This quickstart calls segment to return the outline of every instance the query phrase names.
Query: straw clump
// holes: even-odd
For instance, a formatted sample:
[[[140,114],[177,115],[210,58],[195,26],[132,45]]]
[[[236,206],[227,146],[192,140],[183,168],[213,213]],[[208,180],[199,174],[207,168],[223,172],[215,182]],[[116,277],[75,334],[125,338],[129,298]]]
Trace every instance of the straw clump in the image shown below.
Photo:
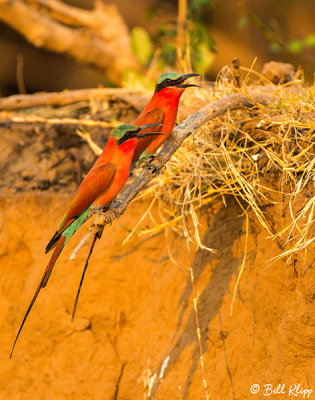
[[[282,251],[281,256],[291,256],[296,252],[307,248],[314,240],[311,228],[314,217],[314,179],[315,113],[314,88],[306,88],[301,79],[294,79],[282,85],[275,85],[257,73],[240,68],[241,73],[236,80],[233,68],[226,67],[219,76],[215,86],[206,86],[184,99],[185,111],[189,113],[206,104],[232,93],[240,93],[250,98],[253,93],[268,93],[273,95],[272,101],[266,105],[256,104],[256,107],[233,110],[205,124],[186,140],[169,161],[165,170],[153,182],[141,197],[150,195],[159,200],[163,223],[150,230],[141,231],[140,236],[165,228],[171,228],[203,248],[199,233],[200,223],[199,219],[200,211],[215,200],[220,199],[224,202],[225,196],[232,195],[236,197],[247,216],[254,214],[260,223],[279,244]],[[282,221],[281,226],[273,221],[272,214],[268,210],[269,206],[287,208],[290,218]],[[193,229],[189,230],[187,222],[190,218],[193,224]]]

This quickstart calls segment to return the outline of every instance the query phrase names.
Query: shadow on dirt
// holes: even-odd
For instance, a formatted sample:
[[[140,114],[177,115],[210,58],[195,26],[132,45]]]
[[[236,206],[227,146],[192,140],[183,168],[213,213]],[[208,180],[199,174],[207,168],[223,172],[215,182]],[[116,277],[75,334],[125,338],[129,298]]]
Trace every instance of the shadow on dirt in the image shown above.
[[[209,326],[214,317],[218,314],[232,277],[236,272],[242,260],[233,258],[233,243],[241,236],[244,218],[241,208],[234,198],[230,197],[227,202],[227,206],[221,208],[214,218],[203,237],[201,242],[206,246],[218,250],[218,254],[214,254],[200,248],[196,253],[192,265],[195,283],[198,281],[205,268],[213,266],[213,270],[210,279],[199,296],[198,307],[198,313],[203,353],[207,353],[208,347]],[[187,398],[192,381],[200,360],[200,355],[199,344],[196,333],[196,327],[195,314],[192,304],[192,284],[189,276],[184,290],[180,299],[179,306],[181,310],[177,326],[177,330],[174,336],[175,338],[179,332],[179,337],[174,343],[171,349],[166,355],[156,372],[156,376],[160,376],[162,366],[165,358],[169,356],[169,361],[167,366],[163,372],[163,378],[165,378],[187,347],[194,343],[195,345],[192,355],[190,369],[186,379],[186,383],[183,389],[183,399]],[[192,309],[186,323],[180,331],[180,327],[188,307]],[[152,388],[152,396],[154,396],[161,382],[158,380]]]

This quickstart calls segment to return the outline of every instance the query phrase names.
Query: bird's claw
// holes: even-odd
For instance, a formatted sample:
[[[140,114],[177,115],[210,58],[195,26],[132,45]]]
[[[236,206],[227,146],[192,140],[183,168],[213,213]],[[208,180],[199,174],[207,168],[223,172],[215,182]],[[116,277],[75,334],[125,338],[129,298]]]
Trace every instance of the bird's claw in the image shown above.
[[[115,209],[114,208],[110,208],[106,211],[110,211],[114,213],[115,215],[116,216],[112,219],[118,218],[120,217],[120,216],[119,212]]]
[[[148,161],[144,159],[143,161],[150,170],[152,169],[153,171],[154,176],[156,176],[160,174],[160,171],[164,164],[162,162],[157,156],[152,156],[151,158],[150,156],[150,161]],[[154,161],[157,160],[160,162],[161,166],[162,167],[156,166],[158,165],[152,164],[153,159]]]
[[[113,208],[110,208],[106,210],[98,209],[99,208],[94,208],[93,207],[92,212],[97,214],[103,217],[106,223],[108,223],[111,227],[113,219],[117,218],[121,215]],[[115,217],[113,218],[109,217],[107,213],[108,211],[112,211],[115,215]]]

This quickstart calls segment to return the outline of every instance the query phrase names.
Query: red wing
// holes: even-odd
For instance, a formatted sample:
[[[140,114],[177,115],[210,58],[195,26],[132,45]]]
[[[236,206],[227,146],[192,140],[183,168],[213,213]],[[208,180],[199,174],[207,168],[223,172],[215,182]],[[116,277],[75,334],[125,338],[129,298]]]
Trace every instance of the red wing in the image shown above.
[[[70,204],[66,213],[58,230],[59,234],[70,220],[78,216],[90,206],[98,196],[102,194],[106,190],[110,184],[114,176],[116,171],[116,166],[112,163],[108,163],[91,170],[83,181],[80,185],[76,193],[74,198]]]
[[[139,116],[137,120],[133,123],[138,126],[139,126],[150,123],[154,123],[163,124],[165,116],[165,111],[161,108],[156,108],[152,110],[147,112],[143,117]],[[154,127],[147,129],[146,132],[155,131],[159,131],[162,127]]]
[[[155,123],[162,124],[164,123],[165,113],[162,108],[156,108],[148,112],[142,117],[141,116],[133,123],[138,126],[150,123]],[[148,146],[152,141],[156,139],[156,136],[152,136],[150,137],[146,137],[139,141],[136,147],[133,158],[133,162],[137,160],[141,154]],[[158,132],[162,131],[163,127],[152,127],[145,130],[145,132]]]

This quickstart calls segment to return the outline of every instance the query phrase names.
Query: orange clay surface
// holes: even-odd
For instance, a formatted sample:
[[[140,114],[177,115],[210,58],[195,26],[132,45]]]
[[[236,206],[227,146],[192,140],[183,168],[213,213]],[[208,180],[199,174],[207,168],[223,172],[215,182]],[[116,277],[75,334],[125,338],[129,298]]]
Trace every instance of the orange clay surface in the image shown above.
[[[44,254],[44,248],[61,220],[65,207],[71,196],[54,193],[27,193],[0,196],[0,304],[1,310],[0,399],[9,400],[117,399],[126,400],[146,399],[149,391],[155,400],[178,399],[206,399],[197,338],[192,288],[189,271],[191,265],[195,278],[195,291],[199,293],[198,314],[204,358],[204,374],[210,398],[214,400],[283,399],[283,395],[264,397],[250,393],[251,385],[286,384],[286,391],[292,383],[312,390],[315,397],[314,339],[315,335],[314,284],[314,254],[311,250],[287,264],[281,259],[266,269],[268,260],[281,253],[279,246],[254,220],[250,221],[247,259],[237,292],[232,317],[230,311],[233,291],[242,262],[245,239],[245,220],[237,203],[232,199],[227,199],[227,208],[220,203],[203,215],[201,229],[203,244],[219,251],[216,255],[192,247],[189,258],[184,240],[170,233],[167,242],[164,233],[149,238],[135,237],[122,248],[121,243],[142,215],[149,203],[137,201],[129,207],[126,214],[105,231],[92,256],[81,293],[75,323],[71,322],[72,307],[88,248],[82,248],[73,262],[67,259],[86,228],[78,232],[58,260],[47,287],[42,290],[17,344],[13,358],[9,360],[10,349],[25,311],[47,263],[49,256]],[[147,217],[141,224],[142,228],[155,226]],[[176,262],[171,261],[169,253]]]

